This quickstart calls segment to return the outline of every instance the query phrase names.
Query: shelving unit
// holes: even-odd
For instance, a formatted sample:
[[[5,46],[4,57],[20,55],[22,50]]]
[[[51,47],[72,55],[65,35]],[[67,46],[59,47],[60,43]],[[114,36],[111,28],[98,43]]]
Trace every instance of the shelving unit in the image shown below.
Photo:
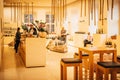
[[[3,35],[6,36],[14,36],[16,31],[16,28],[8,27],[4,27],[3,30]]]

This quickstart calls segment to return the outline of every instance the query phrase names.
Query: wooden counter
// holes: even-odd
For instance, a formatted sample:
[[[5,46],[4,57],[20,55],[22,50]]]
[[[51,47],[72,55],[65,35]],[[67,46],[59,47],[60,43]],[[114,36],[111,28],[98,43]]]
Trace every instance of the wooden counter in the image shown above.
[[[46,62],[46,39],[44,38],[26,38],[25,41],[21,41],[20,46],[19,44],[18,52],[22,59],[26,67],[30,67],[41,66],[45,66]]]

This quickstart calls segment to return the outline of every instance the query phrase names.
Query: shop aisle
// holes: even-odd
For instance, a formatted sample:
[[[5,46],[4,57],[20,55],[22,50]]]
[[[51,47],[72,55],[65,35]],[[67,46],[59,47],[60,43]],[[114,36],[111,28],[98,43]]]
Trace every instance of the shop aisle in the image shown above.
[[[21,56],[20,58],[19,54],[15,54],[15,52],[13,48],[14,47],[10,47],[6,45],[4,47],[3,62],[3,68],[1,72],[0,73],[0,80],[60,80],[60,62],[61,58],[66,57],[73,57],[73,52],[71,51],[73,51],[69,46],[69,51],[66,53],[60,53],[49,51],[47,51],[46,56],[46,66],[44,67],[39,67],[29,68],[25,68],[24,63],[22,61]],[[74,68],[69,68],[68,71],[68,80],[73,80],[72,71],[74,70],[70,70]]]

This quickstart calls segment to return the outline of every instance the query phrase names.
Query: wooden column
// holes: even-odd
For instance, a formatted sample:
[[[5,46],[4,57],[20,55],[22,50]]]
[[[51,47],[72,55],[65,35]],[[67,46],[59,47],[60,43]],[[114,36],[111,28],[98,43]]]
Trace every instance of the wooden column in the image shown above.
[[[84,16],[86,16],[86,0],[84,0]]]
[[[111,11],[111,21],[113,18],[113,10],[114,4],[114,0],[112,0]]]
[[[109,0],[107,0],[107,9],[109,12]]]
[[[94,25],[96,25],[96,0],[94,0]]]
[[[102,2],[102,25],[104,25],[104,0]]]
[[[89,19],[88,23],[90,26],[90,20],[91,20],[90,16],[91,12],[91,7],[90,9],[91,5],[91,0],[88,0],[88,21]]]
[[[14,3],[14,22],[16,22],[16,3]]]
[[[34,22],[34,12],[33,14],[34,11],[33,2],[31,3],[32,7],[32,18],[33,18],[32,22]]]
[[[81,18],[82,16],[82,0],[81,1]]]
[[[22,24],[22,2],[20,2],[20,9],[21,13],[20,11],[21,19],[20,17],[21,21],[21,26]]]
[[[12,2],[11,5],[11,22],[12,20],[12,16],[13,18],[12,14],[13,16],[12,7]]]

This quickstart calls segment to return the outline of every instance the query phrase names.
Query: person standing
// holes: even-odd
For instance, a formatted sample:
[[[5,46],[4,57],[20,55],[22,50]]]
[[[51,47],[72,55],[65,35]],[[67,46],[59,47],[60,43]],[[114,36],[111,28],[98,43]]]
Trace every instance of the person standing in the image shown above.
[[[17,31],[15,35],[15,44],[14,48],[16,53],[18,52],[18,48],[20,41],[21,36],[20,29],[18,26]]]
[[[37,37],[38,33],[37,35],[37,31],[36,28],[33,28],[33,36],[36,37]]]
[[[61,30],[61,35],[62,41],[64,41],[65,44],[66,42],[66,31],[63,26]]]

